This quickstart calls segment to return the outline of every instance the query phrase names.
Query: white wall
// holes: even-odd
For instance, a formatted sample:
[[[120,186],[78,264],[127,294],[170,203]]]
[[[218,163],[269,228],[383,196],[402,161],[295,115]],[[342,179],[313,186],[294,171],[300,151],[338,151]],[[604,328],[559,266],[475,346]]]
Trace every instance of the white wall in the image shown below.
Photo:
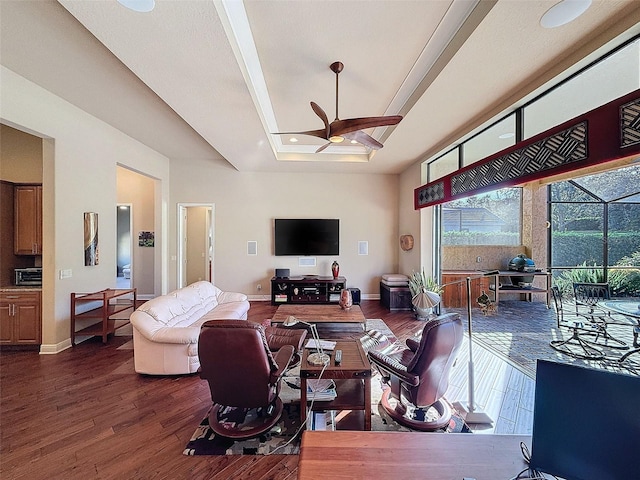
[[[331,275],[330,265],[336,259],[340,265],[340,274],[346,277],[348,286],[360,288],[363,295],[379,295],[379,279],[382,274],[396,271],[397,265],[398,226],[398,175],[375,175],[250,173],[238,172],[229,167],[216,166],[210,162],[182,159],[171,163],[170,231],[175,233],[177,221],[177,203],[215,203],[214,274],[215,283],[224,290],[244,292],[254,298],[270,293],[270,280],[276,268],[290,268],[292,275],[316,274]],[[317,267],[298,267],[298,257],[276,257],[273,253],[273,219],[278,217],[299,218],[340,218],[340,256],[317,256]],[[170,289],[177,284],[176,261],[170,263]],[[358,255],[358,241],[369,241],[369,255]],[[247,255],[247,241],[256,241],[258,254],[254,256]],[[170,256],[177,255],[176,235],[172,234],[169,240]],[[259,282],[264,289],[260,292],[255,288]]]
[[[43,186],[43,343],[41,352],[55,352],[68,346],[70,334],[70,293],[93,291],[115,286],[116,265],[116,164],[122,164],[161,180],[161,186],[156,193],[154,217],[162,217],[162,204],[168,202],[168,159],[13,72],[5,67],[0,68],[0,97],[2,108],[0,115],[2,122],[47,139],[44,143]],[[83,212],[96,211],[99,215],[100,264],[92,267],[85,267],[83,255]],[[166,247],[162,242],[167,230],[156,233],[156,249],[166,252]],[[73,277],[61,281],[57,275],[60,269],[72,269]],[[167,271],[159,255],[155,256],[155,265],[159,272]]]

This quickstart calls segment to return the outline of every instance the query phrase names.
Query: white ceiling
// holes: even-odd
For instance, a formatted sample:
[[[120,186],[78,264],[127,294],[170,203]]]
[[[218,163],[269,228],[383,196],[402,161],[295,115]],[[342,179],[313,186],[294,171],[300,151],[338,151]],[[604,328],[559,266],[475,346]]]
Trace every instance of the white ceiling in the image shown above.
[[[319,171],[373,173],[399,173],[417,160],[434,153],[536,90],[572,64],[594,54],[600,46],[625,32],[627,37],[640,31],[640,1],[595,0],[585,14],[573,22],[553,30],[540,27],[539,18],[558,0],[347,0],[263,1],[157,0],[153,12],[136,14],[114,0],[17,2],[0,0],[1,63],[172,158],[203,157],[220,162],[217,152],[239,171]],[[340,118],[401,114],[405,117],[398,126],[369,132],[386,145],[373,155],[361,146],[333,145],[318,155],[312,152],[325,141],[301,135],[297,144],[271,132],[309,130],[323,127],[308,103],[315,100],[332,120],[335,115],[335,77],[328,66],[337,59],[346,65],[340,76]]]

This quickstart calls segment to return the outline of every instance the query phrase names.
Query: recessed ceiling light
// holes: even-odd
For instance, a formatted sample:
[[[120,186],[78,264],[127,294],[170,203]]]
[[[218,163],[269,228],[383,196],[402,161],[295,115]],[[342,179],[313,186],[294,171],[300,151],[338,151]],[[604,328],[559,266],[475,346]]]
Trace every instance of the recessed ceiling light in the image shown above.
[[[505,139],[512,138],[516,135],[512,132],[507,132],[509,133],[504,133],[498,136],[500,137],[497,138],[501,139]]]
[[[155,6],[155,0],[117,0],[120,4],[131,10],[138,12],[149,12],[153,10]]]
[[[295,137],[292,137],[288,140],[292,143],[297,143],[298,141],[299,140]]]
[[[592,0],[562,0],[545,12],[540,21],[541,26],[548,28],[555,28],[566,24],[574,20],[584,13],[588,9],[592,2]]]
[[[359,143],[355,140],[351,140],[350,143],[352,144],[356,144]]]

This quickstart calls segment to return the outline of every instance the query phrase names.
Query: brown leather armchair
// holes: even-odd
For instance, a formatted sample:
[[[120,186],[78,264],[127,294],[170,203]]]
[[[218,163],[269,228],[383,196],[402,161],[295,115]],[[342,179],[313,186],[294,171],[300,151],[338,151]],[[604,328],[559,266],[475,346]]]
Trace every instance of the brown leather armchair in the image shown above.
[[[419,339],[407,339],[407,348],[399,352],[387,355],[374,351],[369,352],[370,360],[378,368],[386,382],[390,384],[390,388],[385,389],[381,401],[382,407],[395,421],[413,429],[425,431],[437,430],[447,425],[451,417],[451,410],[443,397],[448,387],[450,370],[455,360],[463,338],[464,328],[458,313],[449,313],[427,321]],[[410,408],[405,404],[405,400],[411,404]],[[395,399],[395,406],[391,403]]]
[[[307,330],[299,328],[288,328],[272,326],[265,326],[265,338],[266,336],[268,346],[272,353],[277,353],[284,345],[291,345],[294,349],[294,357],[290,366],[292,366],[300,361],[300,357],[299,353],[302,351],[305,340],[307,336]]]
[[[281,416],[283,405],[279,397],[281,377],[287,368],[294,353],[294,347],[290,345],[282,345],[275,356],[270,351],[262,325],[242,320],[214,320],[203,323],[198,344],[198,352],[201,365],[200,370],[200,377],[208,381],[213,405],[209,414],[209,425],[216,434],[232,438],[247,438],[259,435],[273,427]]]

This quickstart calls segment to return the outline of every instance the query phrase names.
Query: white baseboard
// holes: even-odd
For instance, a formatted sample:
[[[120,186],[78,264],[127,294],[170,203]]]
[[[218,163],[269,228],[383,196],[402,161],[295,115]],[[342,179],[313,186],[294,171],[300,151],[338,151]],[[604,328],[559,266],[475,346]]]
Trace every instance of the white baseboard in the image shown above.
[[[61,352],[67,349],[72,347],[71,342],[70,338],[56,344],[41,344],[39,353],[43,355],[52,354],[56,354]]]

